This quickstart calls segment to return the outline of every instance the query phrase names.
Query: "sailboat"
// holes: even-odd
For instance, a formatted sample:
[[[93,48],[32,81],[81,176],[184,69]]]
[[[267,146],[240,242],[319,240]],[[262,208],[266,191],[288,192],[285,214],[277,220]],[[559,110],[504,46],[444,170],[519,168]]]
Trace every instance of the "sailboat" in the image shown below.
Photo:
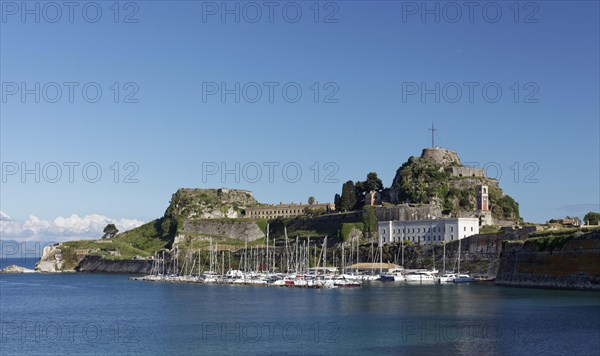
[[[459,237],[458,257],[458,262],[457,275],[451,280],[455,283],[466,283],[475,282],[475,279],[470,276],[471,275],[465,274],[460,274],[460,262],[461,244],[461,240]]]
[[[210,238],[210,242],[209,253],[210,260],[209,265],[209,271],[204,272],[203,276],[204,280],[204,283],[217,283],[218,281],[218,276],[216,272],[214,272],[214,268],[216,264],[216,255],[214,254],[212,242],[212,238]]]
[[[405,274],[405,278],[406,282],[430,283],[434,283],[438,280],[436,277],[438,271],[435,267],[435,253],[434,246],[432,243],[432,258],[433,266],[431,270],[427,270],[423,269],[419,270],[414,270]]]
[[[456,274],[452,272],[448,272],[446,269],[446,249],[445,244],[446,246],[446,242],[444,239],[443,244],[443,268],[444,274],[437,278],[436,282],[439,283],[452,283],[454,279],[456,276]]]

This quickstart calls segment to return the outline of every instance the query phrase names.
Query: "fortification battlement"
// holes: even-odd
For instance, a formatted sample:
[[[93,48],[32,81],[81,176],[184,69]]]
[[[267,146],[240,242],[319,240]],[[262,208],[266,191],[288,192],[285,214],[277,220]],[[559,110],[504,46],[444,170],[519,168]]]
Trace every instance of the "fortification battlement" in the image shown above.
[[[423,149],[422,153],[420,158],[426,160],[432,161],[438,164],[445,166],[451,166],[455,165],[458,166],[462,166],[460,159],[455,151],[450,150],[438,147],[434,147],[432,148],[427,148]]]

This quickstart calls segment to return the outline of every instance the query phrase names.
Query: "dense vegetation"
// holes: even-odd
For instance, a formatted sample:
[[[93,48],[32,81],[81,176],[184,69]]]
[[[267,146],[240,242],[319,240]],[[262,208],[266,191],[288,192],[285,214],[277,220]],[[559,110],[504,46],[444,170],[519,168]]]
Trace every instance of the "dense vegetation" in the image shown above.
[[[341,196],[336,194],[334,201],[337,211],[346,211],[359,210],[363,208],[365,194],[372,191],[381,191],[383,188],[383,184],[375,172],[369,172],[365,181],[357,181],[356,183],[350,180],[344,183],[342,187],[342,192]]]
[[[421,203],[426,204],[431,203],[434,197],[442,198],[448,195],[451,199],[460,194],[460,192],[450,191],[447,182],[450,177],[450,173],[444,170],[443,166],[427,162],[423,162],[419,159],[411,156],[397,171],[391,187],[397,191],[398,197],[398,201],[404,203]],[[450,207],[454,202],[449,200],[449,202],[443,204]]]
[[[584,217],[584,221],[589,225],[598,225],[600,221],[600,213],[589,211]]]
[[[499,187],[483,177],[453,177],[449,168],[430,160],[414,157],[410,157],[397,171],[394,179],[390,188],[385,190],[388,199],[402,203],[417,204],[439,204],[444,212],[455,216],[462,211],[472,211],[476,209],[477,199],[477,185],[482,184],[488,185],[490,206],[494,218],[505,220],[521,220],[518,203],[511,197],[504,194]],[[336,194],[335,199],[336,208],[341,211],[348,211],[359,210],[363,208],[364,194],[370,190],[383,191],[383,185],[376,172],[370,172],[364,182],[359,182],[348,181],[343,184],[341,195]]]

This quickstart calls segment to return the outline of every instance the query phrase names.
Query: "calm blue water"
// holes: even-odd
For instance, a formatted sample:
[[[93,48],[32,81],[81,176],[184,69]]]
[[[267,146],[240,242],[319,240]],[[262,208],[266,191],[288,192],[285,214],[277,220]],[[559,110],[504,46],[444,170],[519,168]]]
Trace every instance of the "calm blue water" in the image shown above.
[[[431,354],[574,355],[596,354],[600,348],[600,293],[505,288],[488,285],[461,285],[427,286],[374,283],[358,289],[317,290],[242,286],[174,284],[129,281],[125,275],[91,274],[23,275],[0,275],[0,350],[1,354],[169,354],[400,354],[427,355]]]

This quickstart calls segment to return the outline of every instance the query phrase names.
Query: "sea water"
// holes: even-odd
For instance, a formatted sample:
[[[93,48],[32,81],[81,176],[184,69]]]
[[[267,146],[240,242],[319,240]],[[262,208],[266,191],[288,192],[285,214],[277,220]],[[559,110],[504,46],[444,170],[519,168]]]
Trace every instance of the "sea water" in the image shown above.
[[[492,354],[513,355],[586,355],[597,354],[600,349],[600,294],[594,292],[509,288],[488,284],[411,285],[404,283],[373,282],[354,289],[307,289],[276,287],[160,283],[128,280],[128,275],[67,273],[63,274],[22,274],[0,275],[0,354],[77,354],[81,355],[138,354],[182,355],[189,354],[346,354],[407,354],[422,355],[455,354],[480,355]]]

